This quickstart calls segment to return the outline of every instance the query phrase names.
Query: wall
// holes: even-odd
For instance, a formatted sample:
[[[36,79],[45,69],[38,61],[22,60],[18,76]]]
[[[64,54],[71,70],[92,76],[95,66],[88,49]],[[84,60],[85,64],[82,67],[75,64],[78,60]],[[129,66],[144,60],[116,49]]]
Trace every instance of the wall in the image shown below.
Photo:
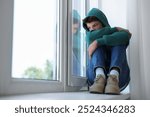
[[[141,38],[142,44],[141,42],[142,50],[143,50],[142,53],[143,53],[142,56],[143,58],[141,62],[141,65],[143,65],[143,69],[141,69],[141,72],[145,74],[143,76],[142,74],[141,80],[142,86],[144,90],[143,91],[144,95],[143,99],[150,99],[150,90],[149,92],[150,86],[150,62],[149,64],[150,60],[149,61],[150,57],[150,51],[149,53],[150,47],[150,12],[149,14],[150,9],[149,4],[150,6],[150,1],[148,0],[141,0],[141,4],[140,2],[141,8],[141,20],[142,24],[141,29],[142,33],[141,31]]]
[[[149,48],[150,41],[149,37],[150,31],[149,29],[150,25],[149,23],[150,19],[149,9],[150,10],[149,6],[150,2],[149,0],[131,0],[133,1],[128,0],[128,27],[132,33],[132,37],[130,43],[129,57],[131,72],[131,99],[150,99],[150,91],[148,91],[150,88],[150,84],[149,86],[150,81],[150,77],[149,79],[150,74],[149,69],[150,71],[149,60],[150,56],[150,52],[148,52]]]

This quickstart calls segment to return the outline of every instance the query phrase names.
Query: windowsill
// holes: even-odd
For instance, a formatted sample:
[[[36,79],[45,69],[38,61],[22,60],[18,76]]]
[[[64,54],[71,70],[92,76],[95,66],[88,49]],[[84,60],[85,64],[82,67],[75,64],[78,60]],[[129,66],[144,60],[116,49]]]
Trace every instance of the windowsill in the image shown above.
[[[68,92],[52,93],[46,93],[30,94],[21,95],[9,96],[4,96],[0,97],[0,100],[125,100],[130,99],[130,93],[125,93],[123,92],[119,95],[114,95],[98,94],[92,94],[87,91],[84,91],[80,92]]]

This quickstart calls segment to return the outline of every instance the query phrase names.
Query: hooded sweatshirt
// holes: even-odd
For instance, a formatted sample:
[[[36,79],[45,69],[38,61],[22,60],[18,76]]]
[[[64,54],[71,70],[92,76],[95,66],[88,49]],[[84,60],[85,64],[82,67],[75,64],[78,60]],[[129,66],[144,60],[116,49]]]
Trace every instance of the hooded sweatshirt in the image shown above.
[[[87,14],[86,18],[90,16],[93,16],[97,17],[102,24],[103,26],[103,28],[97,30],[91,31],[88,30],[86,23],[83,23],[83,26],[86,31],[86,39],[88,46],[95,40],[97,40],[98,44],[101,45],[113,46],[120,45],[128,45],[129,43],[129,42],[131,35],[127,32],[123,30],[119,31],[118,32],[117,28],[111,28],[108,22],[107,18],[104,13],[100,10],[96,8],[94,8]]]
[[[77,20],[79,24],[79,26],[76,33],[74,34],[73,35],[73,51],[75,55],[79,62],[80,60],[80,50],[81,42],[80,37],[81,39],[80,29],[81,31],[80,21],[81,19],[79,13],[75,10],[73,10],[72,17],[74,19],[72,20]],[[73,21],[73,25],[74,24],[77,24],[75,23],[74,22],[75,21]]]

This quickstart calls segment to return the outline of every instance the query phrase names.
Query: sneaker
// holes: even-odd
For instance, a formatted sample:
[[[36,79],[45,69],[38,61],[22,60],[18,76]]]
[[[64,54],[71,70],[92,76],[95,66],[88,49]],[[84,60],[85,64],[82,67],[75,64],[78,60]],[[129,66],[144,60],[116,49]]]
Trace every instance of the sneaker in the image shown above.
[[[92,93],[101,93],[99,94],[104,93],[104,89],[106,81],[103,75],[98,75],[95,79],[94,84],[89,88],[89,92]]]
[[[107,84],[105,88],[105,94],[110,94],[119,95],[120,93],[119,83],[117,79],[117,76],[113,75],[108,75]]]

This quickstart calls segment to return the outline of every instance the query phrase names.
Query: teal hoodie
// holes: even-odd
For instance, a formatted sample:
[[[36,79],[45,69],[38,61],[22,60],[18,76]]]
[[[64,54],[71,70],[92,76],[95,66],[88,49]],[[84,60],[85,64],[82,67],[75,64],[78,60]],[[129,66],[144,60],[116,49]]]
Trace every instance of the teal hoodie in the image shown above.
[[[91,31],[89,31],[86,24],[84,23],[83,22],[83,26],[86,31],[86,40],[88,45],[89,45],[95,40],[97,40],[98,44],[101,45],[113,46],[120,45],[124,45],[124,44],[128,45],[129,43],[129,41],[131,37],[131,35],[127,32],[123,30],[122,31],[118,31],[117,28],[111,28],[108,22],[107,18],[104,13],[100,10],[96,8],[92,8],[94,9],[90,10],[86,17],[93,16],[97,17],[99,19],[103,26],[103,28],[97,30]]]
[[[80,31],[81,29],[80,22],[81,18],[78,12],[76,11],[78,10],[73,10],[72,15],[73,20],[77,20],[79,24],[79,26],[76,33],[74,34],[73,35],[73,51],[75,55],[79,62],[80,60],[80,55],[81,53],[80,52],[81,48],[80,50],[81,42],[81,38],[80,40],[81,36],[81,35]]]

